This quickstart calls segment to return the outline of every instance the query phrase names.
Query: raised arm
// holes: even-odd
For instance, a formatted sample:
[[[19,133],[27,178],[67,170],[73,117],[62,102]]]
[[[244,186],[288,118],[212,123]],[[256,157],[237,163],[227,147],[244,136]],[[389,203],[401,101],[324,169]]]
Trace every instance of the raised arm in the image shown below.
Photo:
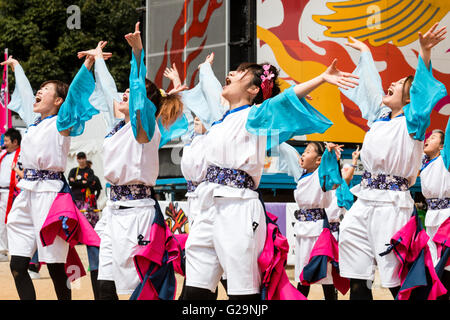
[[[435,23],[423,36],[421,32],[418,33],[419,37],[420,49],[419,53],[422,58],[426,68],[430,67],[431,56],[431,52],[432,48],[445,39],[446,31],[446,26],[436,30],[439,23]]]
[[[352,166],[343,172],[342,177],[343,175],[343,178],[347,184],[348,185],[350,185],[350,183],[353,178],[356,166],[357,166],[357,161],[359,157],[360,153],[359,149],[359,145],[358,145],[356,150],[352,153]]]
[[[371,126],[373,122],[377,119],[386,111],[391,110],[382,104],[382,99],[384,95],[381,78],[374,62],[372,55],[368,46],[362,42],[350,36],[350,42],[345,44],[361,52],[360,58],[357,66],[353,73],[359,77],[359,84],[357,87],[346,90],[340,90],[344,95],[355,103],[359,108],[362,114],[362,117],[368,121],[368,126]]]
[[[144,62],[144,53],[139,28],[139,21],[135,27],[135,32],[125,35],[125,38],[132,49],[132,56],[130,76],[129,78],[130,84],[129,115],[134,136],[139,143],[147,143],[152,140],[156,124],[155,118],[156,108],[152,102],[147,97],[145,84],[146,68]]]
[[[318,76],[310,80],[300,84],[294,86],[294,91],[298,98],[302,98],[306,97],[309,93],[323,84],[326,83],[332,84],[344,90],[348,90],[350,88],[355,88],[358,84],[358,82],[354,80],[359,78],[358,76],[351,73],[344,72],[340,71],[337,67],[337,59],[334,59],[332,63],[325,72]]]
[[[17,60],[10,55],[7,60],[1,63],[2,66],[7,65],[11,68],[14,73],[15,77],[15,88],[10,101],[8,105],[8,109],[18,113],[21,118],[25,123],[27,127],[35,122],[35,121],[39,116],[39,114],[33,112],[33,105],[35,101],[35,97],[31,86],[25,74],[23,69]]]
[[[78,52],[78,57],[81,58],[87,55],[93,56],[95,59],[94,69],[95,79],[96,80],[94,93],[91,95],[90,100],[91,104],[101,112],[107,125],[107,132],[110,132],[118,121],[124,118],[124,115],[117,110],[117,105],[122,99],[117,89],[116,84],[106,65],[105,61],[111,57],[113,53],[103,52],[103,49],[107,43],[106,41],[100,41],[96,48],[90,50]]]
[[[446,31],[444,27],[435,32],[438,24],[435,24],[428,32],[423,35],[419,34],[420,40],[420,54],[418,60],[418,65],[410,91],[410,103],[406,105],[403,109],[406,118],[408,131],[413,139],[421,141],[425,139],[425,133],[430,124],[430,116],[433,109],[437,102],[447,95],[447,93],[445,85],[433,77],[432,70],[432,64],[430,60],[431,52],[432,48],[445,39]]]
[[[85,122],[91,119],[94,115],[100,112],[90,103],[89,99],[95,88],[95,83],[94,78],[90,70],[92,67],[94,62],[94,58],[90,56],[87,56],[83,64],[70,85],[66,98],[58,111],[57,128],[61,135],[66,136],[79,136],[84,132]]]
[[[225,108],[222,104],[221,98],[222,86],[214,74],[212,67],[214,59],[214,52],[207,56],[204,62],[199,65],[199,83],[193,88],[180,93],[186,112],[193,112],[202,122],[206,129],[209,129],[212,123],[220,119],[223,115]],[[190,131],[194,130],[190,127]]]

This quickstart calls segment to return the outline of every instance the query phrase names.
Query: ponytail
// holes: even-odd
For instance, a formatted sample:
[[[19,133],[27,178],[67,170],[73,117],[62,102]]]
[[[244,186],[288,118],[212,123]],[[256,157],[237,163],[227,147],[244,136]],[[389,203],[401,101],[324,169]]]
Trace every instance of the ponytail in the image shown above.
[[[165,95],[161,91],[151,80],[145,79],[147,95],[148,99],[152,101],[156,107],[156,120],[160,119],[163,126],[167,128],[171,125],[182,115],[183,111],[183,104],[180,95],[176,94]]]

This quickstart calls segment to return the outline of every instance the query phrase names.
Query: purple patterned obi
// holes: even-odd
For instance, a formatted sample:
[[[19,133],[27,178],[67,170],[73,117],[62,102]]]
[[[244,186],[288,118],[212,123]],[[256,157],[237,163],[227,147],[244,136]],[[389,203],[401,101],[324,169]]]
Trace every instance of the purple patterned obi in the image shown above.
[[[131,185],[111,185],[110,200],[115,201],[122,201],[135,200],[151,198],[151,186],[140,184],[135,184]]]
[[[187,180],[187,192],[194,192],[196,189],[198,185],[199,184],[192,182],[194,181]]]
[[[407,191],[409,188],[409,184],[407,179],[403,177],[391,175],[379,174],[373,174],[367,171],[362,174],[361,186],[370,188],[371,189],[389,190],[396,191]]]
[[[339,230],[340,222],[331,222],[329,223],[331,232],[338,232]]]
[[[427,202],[428,209],[434,210],[438,210],[443,209],[450,208],[450,198],[428,198],[430,199],[426,199],[426,204]]]
[[[63,178],[63,172],[51,171],[47,170],[29,169],[24,169],[24,179],[30,181],[54,180],[62,180]]]
[[[322,208],[315,208],[313,209],[299,209],[294,212],[294,215],[297,220],[301,222],[308,221],[313,221],[315,222],[324,218],[326,214],[325,210]]]
[[[255,186],[254,182],[252,178],[249,174],[244,171],[236,169],[222,168],[214,166],[208,166],[205,181],[211,182],[236,188],[246,188],[254,190]]]
[[[123,127],[124,127],[126,123],[124,122],[126,121],[122,120],[118,122],[111,131],[112,132],[110,132],[104,137],[106,138],[111,137]]]

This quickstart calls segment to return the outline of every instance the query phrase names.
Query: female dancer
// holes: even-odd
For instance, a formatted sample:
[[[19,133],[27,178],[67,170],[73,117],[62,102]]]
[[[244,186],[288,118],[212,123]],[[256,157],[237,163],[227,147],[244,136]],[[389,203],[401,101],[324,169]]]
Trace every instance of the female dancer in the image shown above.
[[[185,299],[215,299],[214,292],[221,276],[225,271],[227,278],[227,289],[230,299],[259,297],[261,279],[259,275],[257,260],[265,241],[265,213],[256,190],[261,177],[266,149],[266,141],[269,130],[273,130],[281,142],[294,134],[326,131],[331,123],[302,99],[309,92],[325,82],[345,87],[354,85],[353,75],[337,71],[335,60],[325,73],[309,81],[291,88],[273,99],[265,100],[278,94],[280,90],[276,82],[278,72],[272,65],[244,64],[237,70],[230,72],[221,95],[230,103],[230,110],[226,112],[223,118],[212,125],[205,139],[205,148],[206,162],[208,166],[205,180],[196,188],[199,199],[200,211],[196,216],[186,244],[186,278]],[[142,125],[137,136],[149,134]]]
[[[87,58],[72,82],[71,86],[57,80],[51,80],[43,83],[35,96],[22,68],[18,62],[10,57],[5,63],[9,65],[15,70],[16,85],[9,108],[18,113],[27,125],[27,133],[23,136],[21,159],[24,169],[24,178],[19,182],[18,186],[22,191],[15,200],[8,218],[7,227],[11,258],[10,267],[20,299],[36,299],[34,287],[27,270],[31,258],[37,249],[40,262],[46,262],[58,299],[71,299],[71,290],[68,284],[65,265],[70,244],[58,237],[52,245],[44,247],[40,240],[39,233],[55,198],[63,186],[63,174],[66,167],[67,157],[70,145],[70,136],[76,136],[83,132],[85,122],[98,112],[92,106],[88,100],[94,89],[94,80],[89,71],[93,63],[93,59]]]
[[[300,209],[295,212],[295,217],[297,220],[294,226],[294,232],[296,236],[295,249],[295,279],[299,279],[304,266],[308,264],[313,247],[323,229],[323,221],[325,213],[325,208],[330,206],[332,199],[332,195],[331,191],[334,185],[340,184],[342,180],[340,176],[337,159],[334,155],[335,151],[340,156],[341,146],[333,144],[326,144],[327,151],[321,142],[311,142],[306,147],[299,160],[303,173],[298,181],[294,196],[297,203]],[[337,300],[337,298],[330,271],[326,278],[320,281],[324,294],[326,300]],[[307,298],[310,286],[304,286],[298,283],[298,290]],[[335,177],[339,178],[324,186],[325,175],[328,174],[331,178]],[[330,155],[325,153],[330,152],[333,151]]]
[[[445,86],[432,76],[430,59],[431,49],[445,38],[445,27],[436,31],[437,23],[426,34],[420,36],[420,56],[415,76],[403,78],[391,84],[384,96],[381,85],[381,81],[372,58],[369,48],[363,43],[354,39],[348,45],[361,51],[361,57],[355,73],[360,76],[360,86],[342,92],[358,105],[364,118],[368,120],[370,130],[366,133],[361,152],[361,159],[365,170],[361,183],[353,188],[352,193],[359,198],[347,213],[340,226],[339,256],[340,254],[340,276],[351,279],[351,288],[350,299],[372,299],[372,294],[366,283],[374,280],[375,266],[378,266],[382,286],[389,288],[395,298],[399,289],[400,281],[398,273],[399,264],[394,254],[379,256],[396,231],[403,227],[409,219],[413,210],[414,202],[408,190],[415,182],[420,167],[425,131],[429,124],[430,114],[436,102],[446,95]]]
[[[445,133],[440,130],[434,130],[425,142],[424,147],[425,158],[420,173],[422,192],[426,200],[428,208],[425,218],[425,222],[426,230],[431,240],[442,224],[450,218],[450,141],[450,122],[449,120]],[[450,284],[450,267],[447,266],[443,274],[442,282],[445,286],[448,292],[442,299],[449,300]],[[439,259],[434,242],[430,240],[429,244],[435,265]]]
[[[105,179],[112,185],[110,196],[101,218],[96,227],[101,239],[99,259],[99,275],[100,299],[118,299],[117,294],[131,294],[140,282],[133,261],[133,255],[149,240],[148,236],[155,212],[155,201],[152,197],[152,188],[155,184],[159,170],[158,150],[162,140],[169,141],[167,136],[173,133],[165,129],[160,125],[162,121],[168,128],[182,113],[182,103],[176,95],[163,100],[158,88],[148,81],[148,86],[154,89],[146,91],[145,86],[146,69],[143,62],[144,54],[140,52],[136,54],[137,50],[133,47],[130,77],[130,88],[126,90],[119,103],[116,86],[107,69],[100,51],[94,52],[92,50],[80,52],[78,56],[89,55],[95,56],[95,72],[98,85],[102,88],[103,96],[96,97],[108,123],[115,125],[105,138],[103,146]],[[145,115],[153,118],[153,131],[147,142],[143,143],[136,141],[133,131],[134,129],[131,117],[136,103],[140,103],[145,99],[150,102],[145,106],[150,109]],[[135,43],[142,48],[139,31],[137,24],[135,33],[126,35],[126,39],[130,45]],[[158,101],[154,103],[147,100],[147,95]],[[117,122],[117,117],[121,114],[125,117]]]

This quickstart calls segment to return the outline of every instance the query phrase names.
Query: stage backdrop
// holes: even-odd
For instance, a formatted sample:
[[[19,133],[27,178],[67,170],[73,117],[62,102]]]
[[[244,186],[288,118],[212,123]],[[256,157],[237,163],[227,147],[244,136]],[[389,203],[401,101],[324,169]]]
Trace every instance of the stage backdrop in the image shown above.
[[[413,75],[417,66],[419,49],[418,32],[424,33],[435,23],[441,21],[440,26],[450,25],[450,0],[353,0],[349,1],[311,0],[257,0],[257,62],[269,61],[280,69],[284,88],[306,81],[324,72],[334,59],[338,58],[338,69],[353,72],[359,59],[359,51],[345,45],[348,36],[355,37],[369,45],[382,79],[383,88],[387,89],[391,83],[409,75]],[[344,96],[336,87],[327,84],[313,91],[311,104],[327,116],[335,124],[324,134],[316,134],[296,138],[301,139],[361,143],[368,129],[367,125],[356,105]],[[450,37],[433,48],[432,57],[433,75],[450,89]],[[448,96],[437,103],[431,116],[431,122],[427,134],[437,128],[444,130],[450,113],[450,97]]]

